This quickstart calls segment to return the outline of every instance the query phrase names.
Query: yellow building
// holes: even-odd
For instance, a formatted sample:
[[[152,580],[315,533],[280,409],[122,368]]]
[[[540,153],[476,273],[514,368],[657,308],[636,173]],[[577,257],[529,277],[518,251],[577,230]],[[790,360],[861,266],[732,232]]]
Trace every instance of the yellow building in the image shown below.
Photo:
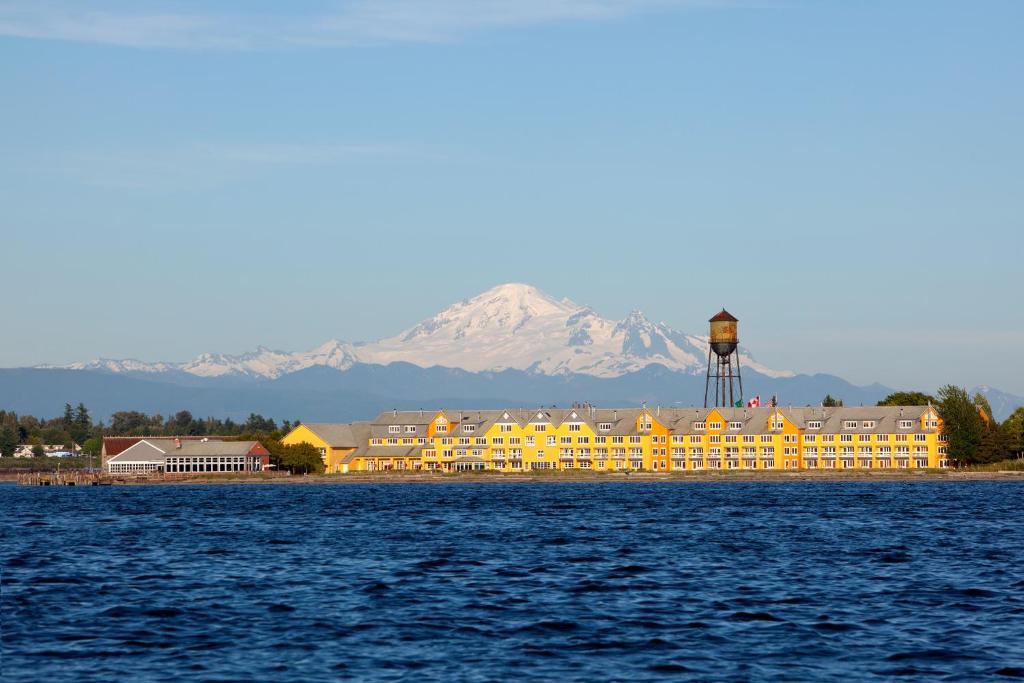
[[[349,471],[348,462],[361,445],[364,451],[369,437],[369,423],[363,422],[354,423],[322,423],[300,424],[282,439],[284,445],[294,445],[302,443],[309,443],[318,449],[325,465],[325,471],[329,473],[345,473]]]
[[[306,441],[321,449],[328,472],[398,471],[402,470],[527,472],[543,470],[642,471],[660,472],[715,470],[913,469],[947,467],[946,447],[937,413],[931,406],[834,408],[816,407],[601,409],[586,405],[570,408],[483,410],[389,411],[366,423],[300,426],[285,438],[285,444]]]

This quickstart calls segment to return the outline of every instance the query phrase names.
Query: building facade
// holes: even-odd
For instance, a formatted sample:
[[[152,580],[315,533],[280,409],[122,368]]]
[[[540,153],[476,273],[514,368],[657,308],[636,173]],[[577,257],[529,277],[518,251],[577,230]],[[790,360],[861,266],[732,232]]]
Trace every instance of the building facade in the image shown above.
[[[179,438],[144,438],[107,459],[104,465],[106,473],[128,475],[221,473],[259,472],[266,469],[269,464],[269,452],[257,441],[226,441],[211,439],[203,439],[184,441]]]
[[[495,410],[389,411],[366,423],[352,423],[343,451],[321,436],[316,441],[300,427],[285,437],[286,444],[306,441],[320,447],[328,472],[433,471],[481,471],[520,472],[546,470],[639,471],[662,472],[737,470],[921,469],[949,467],[939,415],[932,406],[824,408],[816,407],[604,409],[584,406],[565,409],[552,408]],[[329,425],[309,426],[314,435],[328,431]]]

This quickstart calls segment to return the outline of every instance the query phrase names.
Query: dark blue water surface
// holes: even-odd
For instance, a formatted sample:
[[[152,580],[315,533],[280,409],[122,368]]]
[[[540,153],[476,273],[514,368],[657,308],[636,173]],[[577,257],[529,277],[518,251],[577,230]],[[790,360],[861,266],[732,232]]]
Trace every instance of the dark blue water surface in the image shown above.
[[[973,482],[966,483],[606,484],[519,484],[259,486],[247,485],[90,488],[0,488],[2,584],[2,680],[6,681],[101,681],[558,680],[765,679],[840,680],[893,677],[956,680],[1024,676],[1024,532],[1020,523],[1024,484]]]

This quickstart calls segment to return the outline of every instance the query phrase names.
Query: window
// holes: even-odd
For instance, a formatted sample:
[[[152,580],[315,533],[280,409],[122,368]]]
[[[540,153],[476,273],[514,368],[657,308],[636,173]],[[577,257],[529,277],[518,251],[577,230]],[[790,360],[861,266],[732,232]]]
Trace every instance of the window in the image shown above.
[[[579,423],[570,423],[568,426],[568,431],[571,432],[580,432],[581,430],[581,424]]]
[[[899,420],[899,429],[911,429],[913,426],[913,420]]]
[[[401,433],[401,426],[399,425],[390,425],[387,431],[391,434],[397,434]]]
[[[760,438],[761,443],[772,443],[773,439],[772,435],[768,434],[763,434]]]
[[[810,429],[820,429],[822,424],[821,421],[809,421],[807,424],[807,428]]]
[[[513,424],[501,424],[499,427],[499,432],[503,433],[513,432]]]
[[[534,447],[536,444],[536,438],[533,436],[526,436],[525,439],[525,446],[530,447]],[[511,438],[510,443],[511,445]]]
[[[926,442],[927,440],[927,435],[925,434],[914,434],[914,441],[917,442]]]
[[[784,422],[780,419],[774,419],[771,424],[771,429],[776,430],[782,430],[784,427]]]
[[[816,435],[812,434],[806,434],[808,435],[804,435],[804,442],[807,443],[815,443],[816,441]]]
[[[572,444],[572,437],[570,436],[563,436],[559,437],[559,443],[560,443],[564,445],[568,445]]]
[[[581,436],[577,437],[577,443],[582,444],[588,444],[589,442],[589,437],[587,436]]]
[[[755,443],[755,436],[753,435],[744,435],[743,438],[743,443],[748,444],[750,444]]]
[[[847,420],[843,422],[843,429],[857,429],[857,421]]]
[[[644,431],[642,430],[646,430],[648,431],[652,429],[652,423],[648,421],[642,421],[639,425],[639,430]]]
[[[492,444],[495,445],[503,445],[504,443],[504,438],[502,437],[493,437],[492,440]]]
[[[691,427],[696,431],[701,431],[705,430],[707,426],[706,422],[700,421],[702,422],[694,422]]]
[[[620,444],[624,443],[624,437],[622,436],[612,436],[612,443],[615,444]]]
[[[535,432],[542,432],[546,431],[546,424],[534,424],[533,427]]]
[[[605,423],[599,423],[598,426],[599,431],[610,431],[612,427],[612,423],[603,422]]]
[[[462,424],[462,429],[463,433],[471,433],[475,432],[475,429],[476,425],[470,424],[464,424],[463,426]]]
[[[557,440],[555,435],[549,435],[546,439],[546,445],[548,446],[552,446],[556,445]]]
[[[629,443],[633,444],[637,444],[641,443],[641,437],[637,435],[634,435],[629,437]]]
[[[735,421],[731,421],[730,423],[729,421],[729,429],[732,430],[738,430],[742,428],[742,422]]]
[[[840,442],[845,443],[849,443],[853,441],[853,435],[851,434],[841,434],[840,437]]]
[[[708,428],[713,430],[717,430],[722,428],[722,423],[720,422],[713,422],[709,423]]]
[[[889,435],[887,434],[877,434],[876,437],[876,441],[881,442],[885,442],[889,440]]]
[[[876,424],[877,423],[873,420],[862,421],[862,428],[865,429],[871,429],[875,428]]]

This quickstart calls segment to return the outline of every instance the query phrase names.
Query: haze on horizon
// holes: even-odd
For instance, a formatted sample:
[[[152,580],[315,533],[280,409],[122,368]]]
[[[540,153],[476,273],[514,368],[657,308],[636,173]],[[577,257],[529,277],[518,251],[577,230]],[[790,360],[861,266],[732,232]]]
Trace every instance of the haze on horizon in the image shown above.
[[[335,338],[352,341],[381,339],[502,282],[525,282],[619,320],[634,308],[687,333],[704,334],[708,317],[724,306],[741,318],[743,344],[767,367],[835,374],[854,382],[931,390],[942,383],[985,384],[1024,395],[1024,306],[1020,306],[1024,161],[1023,6],[1020,2],[913,1],[541,0],[384,0],[269,2],[164,0],[143,5],[125,0],[0,0],[0,153],[0,221],[7,313],[0,342],[0,367],[63,363],[101,357],[180,361],[204,352],[241,353],[259,345],[295,351]]]

